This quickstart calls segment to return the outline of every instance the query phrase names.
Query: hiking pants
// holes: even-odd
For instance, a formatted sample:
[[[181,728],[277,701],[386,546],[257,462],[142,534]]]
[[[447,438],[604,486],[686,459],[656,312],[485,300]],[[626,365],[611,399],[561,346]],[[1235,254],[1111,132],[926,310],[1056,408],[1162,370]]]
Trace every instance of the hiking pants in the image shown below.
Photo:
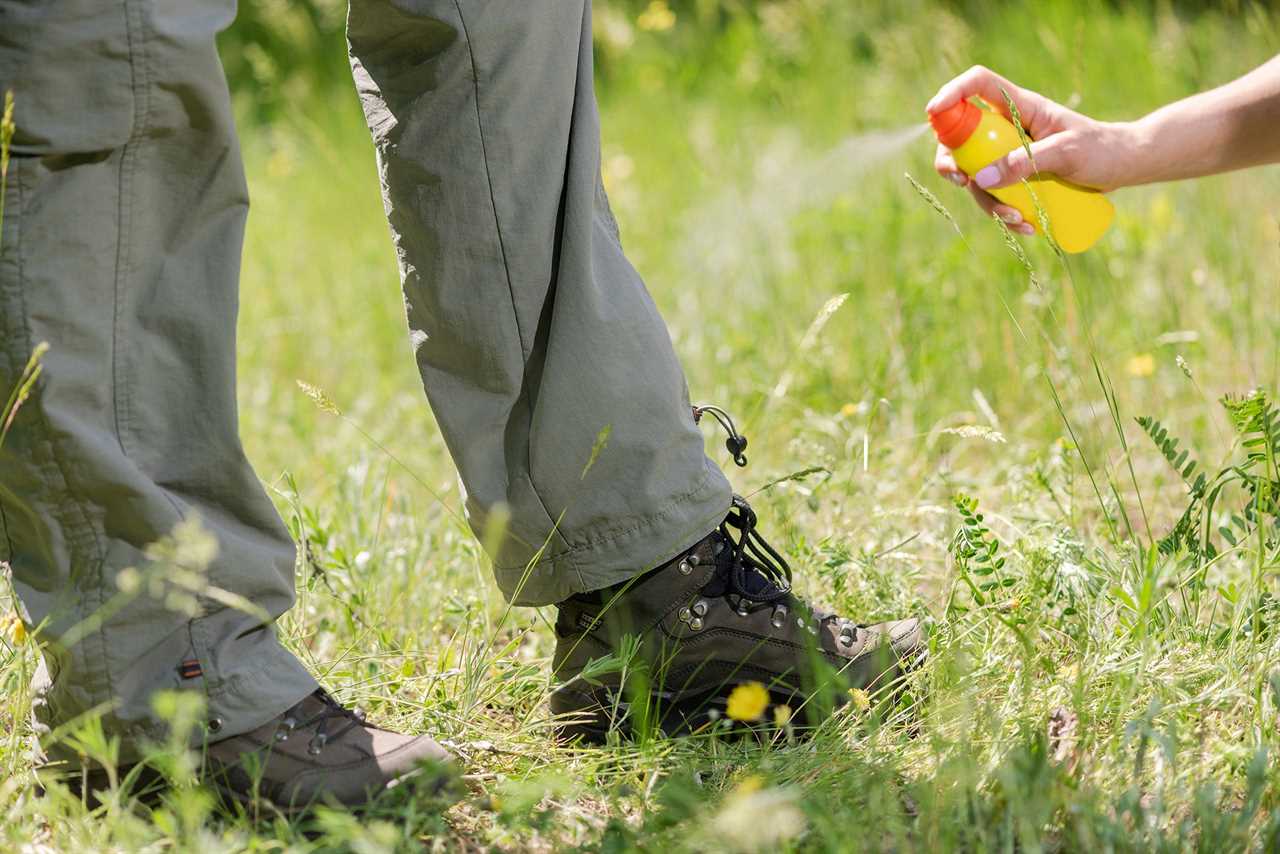
[[[47,342],[42,375],[0,446],[0,561],[7,561],[27,620],[38,627],[52,681],[40,712],[51,724],[98,712],[129,758],[141,741],[164,734],[150,703],[157,689],[195,690],[206,696],[210,734],[225,737],[259,727],[314,689],[314,680],[279,640],[272,623],[293,604],[294,546],[243,452],[237,433],[234,357],[239,261],[248,197],[215,35],[233,20],[233,0],[159,4],[153,0],[0,0],[0,87],[16,96],[16,123],[0,239],[0,405],[4,404],[36,345]],[[728,510],[730,489],[692,422],[686,385],[665,326],[622,249],[600,180],[598,118],[592,83],[590,4],[582,0],[353,0],[349,15],[350,64],[373,139],[408,312],[409,339],[431,407],[461,475],[468,517],[478,532],[501,506],[507,532],[493,556],[499,587],[516,604],[544,604],[623,581],[670,558],[709,532]]]

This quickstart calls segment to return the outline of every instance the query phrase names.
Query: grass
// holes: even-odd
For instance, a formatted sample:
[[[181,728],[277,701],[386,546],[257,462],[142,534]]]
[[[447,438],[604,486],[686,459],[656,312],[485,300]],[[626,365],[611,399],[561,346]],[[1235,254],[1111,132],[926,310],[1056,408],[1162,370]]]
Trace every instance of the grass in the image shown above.
[[[917,613],[932,621],[934,657],[920,678],[929,698],[915,726],[850,708],[811,740],[652,740],[593,749],[556,746],[546,736],[552,609],[506,611],[478,544],[458,521],[455,476],[413,369],[370,147],[351,93],[319,91],[270,123],[243,128],[254,206],[246,250],[240,337],[241,420],[247,448],[308,556],[298,567],[299,604],[282,625],[290,644],[343,700],[365,706],[376,720],[443,738],[467,765],[467,786],[455,804],[391,802],[363,821],[328,810],[305,822],[216,811],[169,745],[177,787],[155,811],[123,801],[91,814],[65,794],[33,799],[23,682],[36,650],[14,627],[1,644],[0,757],[0,845],[8,849],[380,850],[427,848],[642,850],[1275,850],[1280,841],[1280,634],[1275,633],[1276,552],[1257,525],[1231,546],[1232,515],[1267,517],[1266,485],[1229,487],[1210,511],[1178,456],[1187,447],[1208,479],[1270,446],[1217,399],[1280,386],[1280,231],[1277,169],[1116,193],[1117,223],[1097,249],[1064,263],[1042,242],[1021,241],[1022,253],[930,170],[931,145],[907,131],[938,83],[976,61],[1102,118],[1128,118],[1243,72],[1280,50],[1280,17],[1249,4],[1194,15],[1152,6],[1049,0],[1034,4],[778,2],[711,24],[679,5],[674,28],[639,29],[634,7],[596,7],[605,176],[628,249],[669,322],[695,397],[725,406],[750,438],[751,467],[737,472],[710,430],[708,447],[761,512],[766,534],[792,558],[802,590],[863,621]],[[1193,537],[1159,548],[1192,504],[1192,526],[1216,544],[1211,555]],[[1266,453],[1245,472],[1262,479],[1275,465]],[[952,218],[942,217],[912,184],[925,187]]]

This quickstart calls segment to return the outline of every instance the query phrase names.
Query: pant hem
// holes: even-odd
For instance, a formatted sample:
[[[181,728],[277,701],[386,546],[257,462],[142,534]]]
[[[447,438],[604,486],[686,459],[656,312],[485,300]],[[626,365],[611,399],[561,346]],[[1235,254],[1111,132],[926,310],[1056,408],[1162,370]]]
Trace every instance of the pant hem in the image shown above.
[[[724,518],[731,504],[732,490],[723,473],[708,458],[703,476],[692,490],[624,529],[595,535],[577,533],[575,545],[554,555],[544,555],[531,570],[525,565],[494,568],[500,589],[513,604],[537,606],[562,601],[572,595],[614,585],[661,565],[711,532]]]
[[[318,688],[318,683],[297,658],[281,646],[276,646],[277,653],[269,660],[252,669],[239,672],[221,681],[217,689],[208,694],[209,743],[249,732],[262,726],[281,714]]]

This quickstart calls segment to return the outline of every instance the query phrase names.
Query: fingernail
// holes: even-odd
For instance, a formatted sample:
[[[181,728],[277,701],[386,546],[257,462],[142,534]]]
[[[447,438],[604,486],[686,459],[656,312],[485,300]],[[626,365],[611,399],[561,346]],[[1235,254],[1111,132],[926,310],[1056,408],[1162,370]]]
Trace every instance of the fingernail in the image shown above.
[[[1015,209],[999,213],[1000,218],[1008,225],[1017,225],[1023,223],[1022,215]]]
[[[1024,223],[1014,228],[1017,232],[1026,236],[1034,236],[1035,230],[1031,224],[1027,223]]]
[[[1000,170],[994,165],[989,165],[980,170],[974,177],[975,181],[980,188],[986,189],[995,185],[1000,179]]]
[[[958,186],[963,187],[967,185],[969,179],[964,173],[958,172],[948,172],[947,175],[948,179]]]
[[[935,98],[930,99],[926,105],[926,113],[931,113],[934,111],[934,107],[938,100],[937,96],[933,97]]]

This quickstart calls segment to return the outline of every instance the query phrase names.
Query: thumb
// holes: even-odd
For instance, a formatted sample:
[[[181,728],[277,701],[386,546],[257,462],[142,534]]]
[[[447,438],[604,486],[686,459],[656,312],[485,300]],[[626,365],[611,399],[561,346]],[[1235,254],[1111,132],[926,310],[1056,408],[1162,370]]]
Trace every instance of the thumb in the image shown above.
[[[1026,147],[1020,146],[977,172],[974,176],[974,182],[983,190],[1002,188],[1032,177],[1038,172],[1062,173],[1066,167],[1063,134],[1056,134],[1030,143],[1031,156],[1029,157]]]

